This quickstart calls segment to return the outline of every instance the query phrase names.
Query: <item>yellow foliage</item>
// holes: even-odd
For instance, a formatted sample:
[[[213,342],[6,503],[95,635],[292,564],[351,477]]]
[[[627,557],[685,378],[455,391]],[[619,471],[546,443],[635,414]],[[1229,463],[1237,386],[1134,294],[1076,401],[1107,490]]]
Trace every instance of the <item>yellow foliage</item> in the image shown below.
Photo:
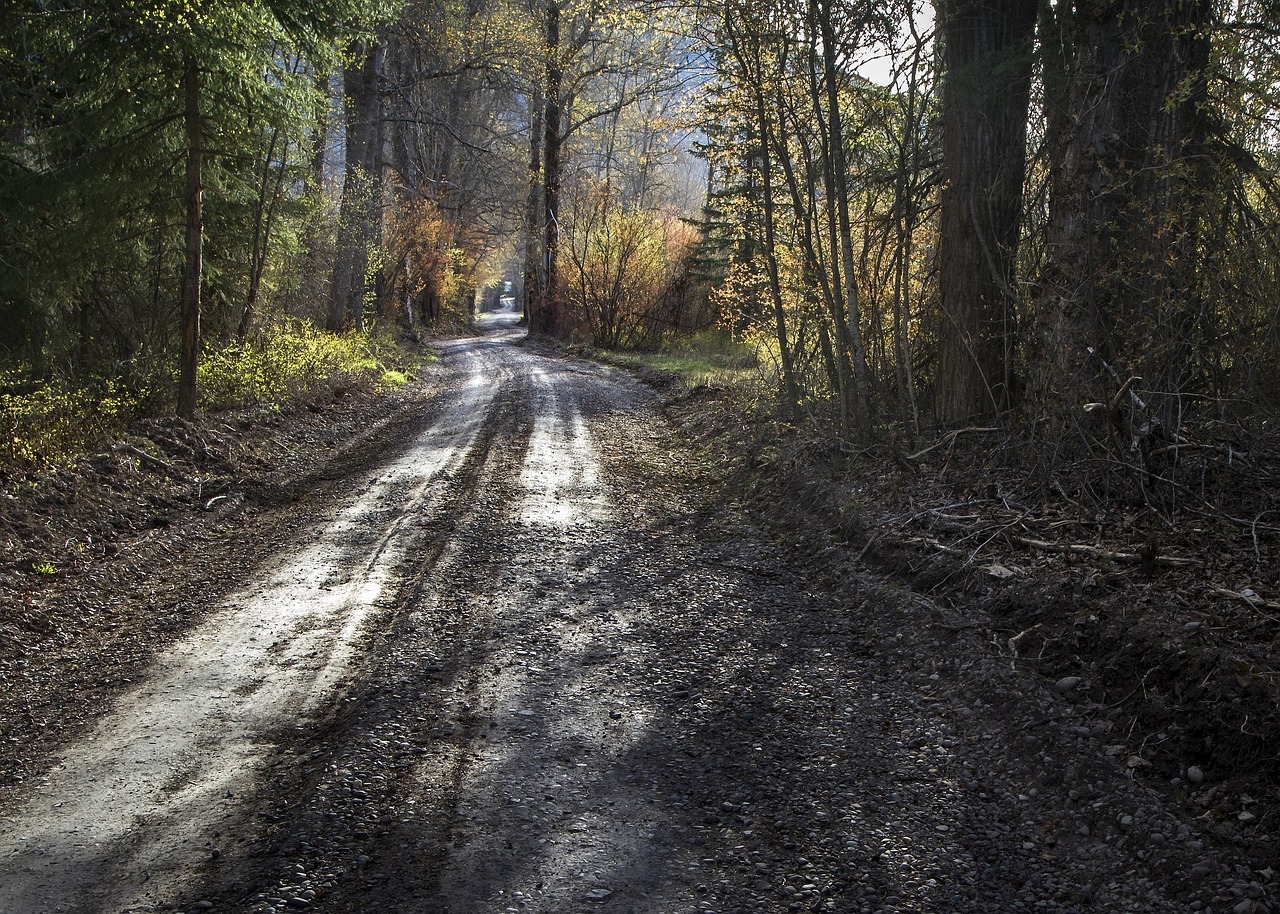
[[[250,405],[277,405],[340,380],[353,380],[375,388],[391,388],[408,382],[404,370],[411,359],[388,338],[375,333],[329,334],[303,321],[294,320],[267,327],[248,340],[205,351],[198,377],[199,404],[202,410],[215,411]],[[0,373],[0,419],[5,433],[0,438],[0,468],[61,462],[85,454],[106,440],[120,437],[129,423],[149,413],[148,405],[169,401],[169,391],[127,386],[117,380],[99,379],[75,384],[56,381],[33,385],[16,373]],[[173,378],[162,374],[157,384],[170,387]]]
[[[198,389],[201,408],[215,410],[261,404],[278,404],[340,379],[355,379],[377,385],[382,385],[385,372],[376,337],[355,331],[339,334],[324,333],[305,321],[291,320],[265,328],[249,339],[207,353],[200,369]]]
[[[586,323],[595,342],[607,348],[623,348],[634,345],[643,336],[661,336],[665,316],[662,312],[664,290],[679,274],[697,231],[675,216],[638,209],[626,209],[611,198],[604,188],[597,188],[581,197],[565,225],[565,247],[570,263],[567,279],[569,301]]]
[[[0,466],[12,466],[26,463],[54,461],[76,456],[93,443],[121,429],[134,415],[143,395],[111,380],[100,380],[74,386],[57,383],[25,384],[17,373],[0,374],[0,418],[5,432],[0,439]]]
[[[437,317],[440,304],[457,304],[464,299],[472,284],[476,257],[470,252],[483,249],[483,242],[461,229],[431,199],[402,200],[390,215],[386,237],[390,260],[395,266],[392,276],[398,292],[396,299],[423,303],[428,317]]]

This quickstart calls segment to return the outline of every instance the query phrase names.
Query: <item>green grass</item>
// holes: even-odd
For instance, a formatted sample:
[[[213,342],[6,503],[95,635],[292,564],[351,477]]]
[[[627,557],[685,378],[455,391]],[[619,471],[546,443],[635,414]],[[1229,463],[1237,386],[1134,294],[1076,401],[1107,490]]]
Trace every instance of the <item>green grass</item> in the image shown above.
[[[703,384],[731,386],[742,382],[757,374],[759,361],[755,347],[736,339],[726,330],[710,329],[695,334],[670,337],[658,352],[631,351],[614,355],[628,362],[675,374],[688,386]]]
[[[724,384],[742,373],[743,369],[730,368],[704,357],[693,355],[660,352],[662,353],[628,353],[626,357],[627,361],[638,363],[647,367],[676,374],[691,386],[698,384]]]
[[[398,369],[384,369],[382,375],[382,385],[389,389],[398,389],[408,384],[413,378],[405,372]]]
[[[408,384],[432,355],[400,345],[390,332],[331,334],[302,321],[286,320],[265,328],[248,339],[206,347],[201,357],[198,375],[198,408],[203,412],[217,412],[257,405],[276,407],[326,388],[352,383],[374,390],[392,390]],[[133,421],[172,411],[177,364],[126,367],[127,378],[55,379],[37,384],[28,383],[23,371],[0,372],[0,473],[9,467],[53,465],[90,453],[104,441],[120,439]]]

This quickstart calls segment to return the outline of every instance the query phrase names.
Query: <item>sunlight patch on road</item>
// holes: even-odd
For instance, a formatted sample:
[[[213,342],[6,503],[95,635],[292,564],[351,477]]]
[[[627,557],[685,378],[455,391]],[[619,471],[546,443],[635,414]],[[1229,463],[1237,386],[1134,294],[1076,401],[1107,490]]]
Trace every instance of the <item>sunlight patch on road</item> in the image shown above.
[[[622,685],[619,668],[644,666],[645,642],[634,638],[630,612],[615,603],[607,588],[590,586],[600,570],[586,564],[548,593],[536,597],[538,579],[516,565],[526,584],[502,595],[497,648],[486,659],[472,697],[473,709],[490,721],[476,754],[462,770],[455,799],[465,837],[441,883],[442,900],[454,914],[503,911],[508,904],[532,912],[579,910],[584,903],[607,898],[620,883],[618,871],[662,865],[657,858],[667,852],[658,837],[669,816],[644,785],[630,783],[628,757],[652,739],[658,710]],[[425,791],[439,778],[440,762],[425,758],[417,772]],[[600,542],[601,526],[576,527],[585,542]],[[530,549],[547,561],[547,553]]]
[[[159,658],[149,680],[122,696],[87,739],[70,748],[29,803],[4,818],[0,832],[0,911],[116,910],[170,895],[208,859],[207,842],[220,821],[240,814],[238,798],[248,792],[279,728],[322,706],[351,666],[367,619],[387,593],[413,539],[410,522],[432,485],[467,458],[495,397],[491,385],[472,383],[431,429],[323,527],[306,547],[287,555],[259,575],[259,583],[229,599],[209,620]],[[479,361],[465,355],[471,381],[483,376]]]
[[[525,461],[520,474],[520,483],[525,492],[520,512],[521,521],[526,524],[561,529],[600,520],[607,516],[608,506],[599,478],[599,460],[592,437],[577,405],[558,396],[554,379],[545,371],[535,368],[530,371],[537,408]]]

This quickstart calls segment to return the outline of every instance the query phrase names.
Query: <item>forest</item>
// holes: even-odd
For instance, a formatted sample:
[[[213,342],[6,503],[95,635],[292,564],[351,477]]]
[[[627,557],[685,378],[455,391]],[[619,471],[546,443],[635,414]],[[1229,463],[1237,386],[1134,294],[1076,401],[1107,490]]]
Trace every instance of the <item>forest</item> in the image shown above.
[[[782,421],[849,448],[885,445],[906,457],[928,429],[1014,432],[1027,459],[1051,467],[1091,460],[1086,488],[1124,491],[1163,513],[1208,491],[1268,437],[1278,385],[1280,16],[1271,0],[840,2],[517,0],[262,0],[250,3],[192,0],[22,1],[5,14],[0,36],[0,402],[9,428],[0,455],[10,467],[74,452],[136,418],[270,400],[335,371],[381,372],[399,338],[468,320],[476,304],[523,308],[532,335],[639,353],[685,349],[750,372],[763,405]]]
[[[7,0],[0,15],[0,785],[0,909],[7,911],[488,911],[1215,912],[1280,911],[1280,210],[1280,0]]]

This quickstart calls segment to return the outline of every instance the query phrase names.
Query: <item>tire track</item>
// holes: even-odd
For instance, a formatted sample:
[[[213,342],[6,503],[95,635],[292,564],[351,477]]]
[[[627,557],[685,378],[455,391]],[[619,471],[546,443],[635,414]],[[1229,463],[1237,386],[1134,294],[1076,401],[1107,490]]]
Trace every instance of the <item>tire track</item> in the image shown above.
[[[354,661],[373,614],[393,603],[398,571],[419,533],[413,520],[463,466],[484,431],[497,392],[485,341],[451,347],[463,382],[437,418],[409,450],[385,464],[356,495],[315,529],[299,532],[304,545],[271,559],[259,582],[234,595],[199,628],[160,656],[151,678],[120,698],[88,738],[70,747],[23,807],[5,812],[0,840],[0,909],[7,912],[125,910],[174,893],[208,860],[207,835],[235,830],[279,730],[324,708]]]

